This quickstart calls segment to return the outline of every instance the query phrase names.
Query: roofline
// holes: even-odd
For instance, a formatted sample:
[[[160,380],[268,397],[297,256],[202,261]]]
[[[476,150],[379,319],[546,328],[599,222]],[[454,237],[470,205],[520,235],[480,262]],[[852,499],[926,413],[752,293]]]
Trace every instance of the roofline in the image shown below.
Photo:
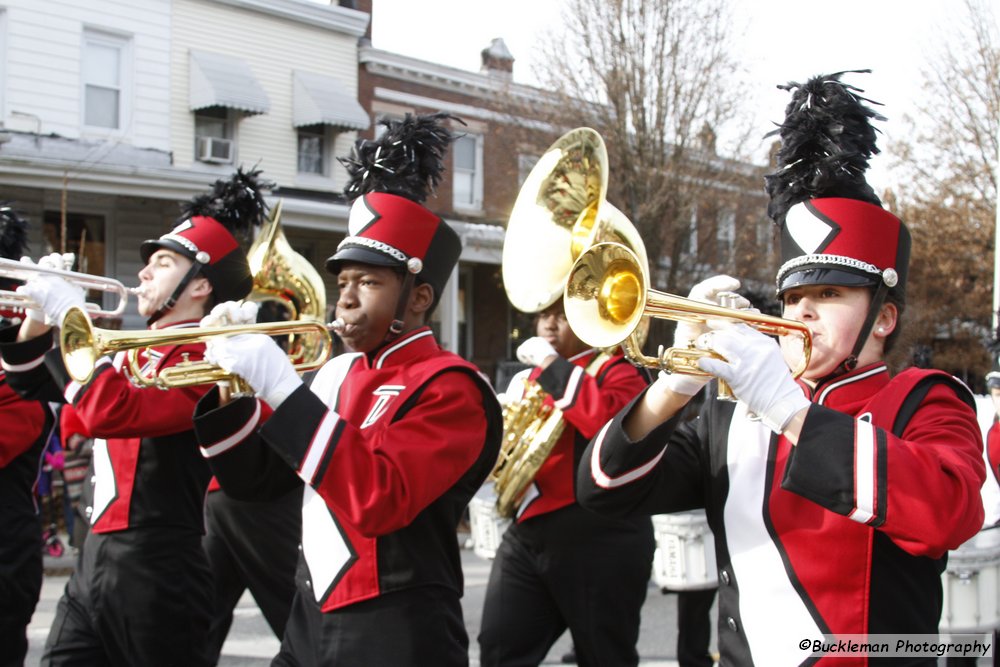
[[[209,0],[215,3],[265,14],[354,36],[360,38],[365,34],[371,17],[368,13],[334,5],[323,5],[312,2],[303,2],[299,0]]]
[[[430,62],[375,48],[369,45],[360,45],[358,52],[359,63],[367,67],[371,73],[410,82],[416,80],[423,85],[477,97],[489,98],[501,93],[529,99],[544,100],[545,96],[542,90],[535,87],[513,83],[508,78],[491,76],[480,72],[473,72]]]

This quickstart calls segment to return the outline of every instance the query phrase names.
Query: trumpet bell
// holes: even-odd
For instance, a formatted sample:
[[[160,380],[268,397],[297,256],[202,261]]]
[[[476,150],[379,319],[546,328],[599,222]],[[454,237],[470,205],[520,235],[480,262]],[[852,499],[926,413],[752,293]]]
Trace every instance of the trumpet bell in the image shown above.
[[[79,384],[84,384],[90,381],[96,368],[99,352],[106,347],[105,343],[96,339],[95,330],[91,323],[90,319],[83,310],[74,307],[69,310],[63,320],[60,329],[60,344],[64,364],[70,377]]]
[[[645,271],[640,270],[636,256],[627,248],[617,243],[601,243],[595,245],[581,256],[570,272],[565,288],[564,305],[567,321],[577,336],[589,345],[604,348],[618,345],[639,327],[648,285]]]

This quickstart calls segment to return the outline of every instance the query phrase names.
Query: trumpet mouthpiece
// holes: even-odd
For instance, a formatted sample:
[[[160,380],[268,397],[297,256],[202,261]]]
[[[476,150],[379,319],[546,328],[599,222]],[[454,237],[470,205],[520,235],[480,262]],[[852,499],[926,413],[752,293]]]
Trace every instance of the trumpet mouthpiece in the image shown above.
[[[342,334],[346,329],[346,324],[342,318],[337,318],[330,324],[330,328],[337,334]]]

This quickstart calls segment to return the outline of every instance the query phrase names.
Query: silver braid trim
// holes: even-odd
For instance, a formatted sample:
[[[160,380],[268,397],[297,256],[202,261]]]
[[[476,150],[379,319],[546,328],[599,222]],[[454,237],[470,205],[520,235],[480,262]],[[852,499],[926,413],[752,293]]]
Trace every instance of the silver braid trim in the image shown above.
[[[872,274],[881,279],[882,271],[872,264],[849,257],[825,254],[810,254],[794,258],[785,263],[778,271],[776,282],[779,289],[783,278],[790,272],[803,266],[814,264],[846,267]]]
[[[347,245],[360,245],[386,254],[402,263],[406,263],[408,258],[406,254],[394,247],[383,242],[364,237],[354,236],[350,236],[342,240],[338,246],[338,251]]]
[[[183,246],[195,255],[199,252],[198,248],[190,239],[176,234],[169,233],[160,238],[165,240],[168,239],[176,242]]]

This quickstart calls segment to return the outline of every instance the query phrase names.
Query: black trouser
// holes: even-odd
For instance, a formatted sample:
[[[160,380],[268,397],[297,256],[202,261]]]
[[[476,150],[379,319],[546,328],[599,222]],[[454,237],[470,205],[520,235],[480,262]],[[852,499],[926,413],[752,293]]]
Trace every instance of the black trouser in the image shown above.
[[[717,591],[716,587],[704,590],[677,591],[678,625],[677,656],[679,667],[711,667],[714,663],[709,650],[712,624],[710,613]]]
[[[19,511],[12,508],[2,508],[0,516],[0,667],[16,666],[20,667],[23,663],[28,647],[26,631],[38,601],[42,583],[43,564],[42,553],[41,524],[38,515],[28,511]]]
[[[58,604],[41,663],[43,667],[84,666],[157,666],[198,667],[209,664],[206,653],[212,584],[200,536],[193,531],[158,527],[151,527],[106,534],[89,534],[81,551],[77,565]]]
[[[300,582],[279,653],[272,662],[272,667],[390,666],[395,667],[468,667],[468,640],[458,593],[441,587],[418,587],[390,593],[326,613],[321,612],[308,585],[304,582],[306,568],[301,563],[298,577]]]
[[[245,590],[249,590],[277,638],[282,639],[295,591],[295,574],[301,536],[302,486],[274,501],[248,502],[231,499],[222,490],[209,493],[206,504],[206,533],[203,544],[212,574],[215,593],[209,637],[209,657],[216,663],[232,622],[234,609]]]
[[[621,521],[598,516],[573,505],[511,526],[505,534],[490,572],[479,640],[482,667],[536,666],[542,662],[554,643],[568,627],[571,631],[577,662],[585,667],[626,666],[638,664],[637,644],[642,607],[648,587],[654,544],[650,517]]]

